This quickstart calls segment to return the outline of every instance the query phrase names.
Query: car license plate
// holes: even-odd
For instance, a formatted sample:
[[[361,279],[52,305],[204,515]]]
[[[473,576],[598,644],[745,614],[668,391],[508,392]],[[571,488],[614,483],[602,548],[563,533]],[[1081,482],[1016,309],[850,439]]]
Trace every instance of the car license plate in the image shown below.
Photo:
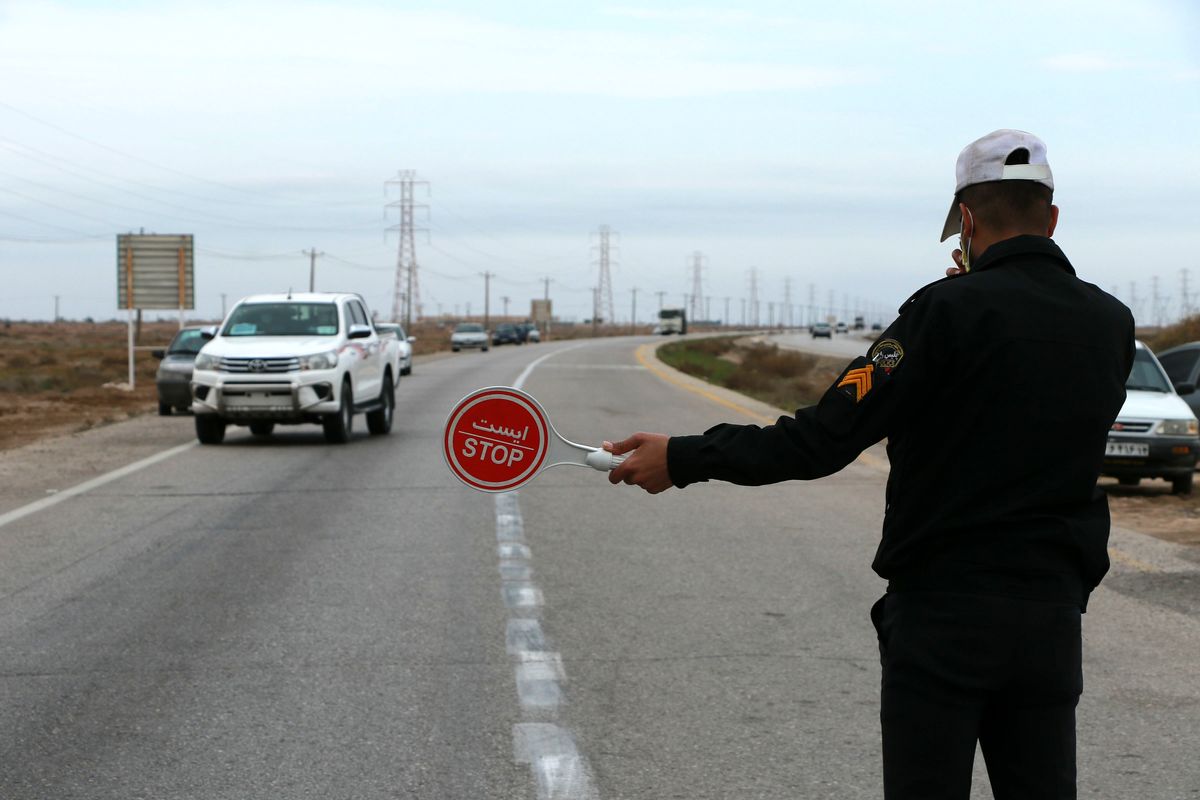
[[[1106,445],[1105,455],[1117,457],[1149,457],[1149,446],[1147,443],[1129,442],[1120,442],[1109,440]]]

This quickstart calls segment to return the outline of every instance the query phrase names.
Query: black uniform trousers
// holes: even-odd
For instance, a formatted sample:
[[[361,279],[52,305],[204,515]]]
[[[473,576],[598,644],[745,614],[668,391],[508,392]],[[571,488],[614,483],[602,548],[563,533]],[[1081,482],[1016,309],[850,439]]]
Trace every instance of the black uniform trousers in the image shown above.
[[[881,720],[883,743],[884,795],[886,800],[966,800],[969,796],[977,741],[982,751],[996,800],[1076,798],[1075,709],[1082,690],[1080,611],[1079,605],[936,591],[890,591],[870,611],[879,637],[882,668]]]

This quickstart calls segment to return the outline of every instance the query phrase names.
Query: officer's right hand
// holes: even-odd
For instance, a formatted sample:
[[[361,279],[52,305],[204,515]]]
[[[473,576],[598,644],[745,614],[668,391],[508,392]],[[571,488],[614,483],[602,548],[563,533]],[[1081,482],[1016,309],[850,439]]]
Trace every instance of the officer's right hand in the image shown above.
[[[614,484],[623,482],[629,485],[637,485],[652,494],[657,494],[673,486],[668,470],[667,455],[667,445],[669,437],[663,434],[639,432],[620,442],[603,442],[603,449],[616,455],[620,455],[632,452],[624,461],[609,473],[609,481]]]
[[[962,250],[956,248],[951,254],[952,259],[956,265],[946,269],[946,276],[951,277],[966,274],[966,270],[963,266],[962,261]]]

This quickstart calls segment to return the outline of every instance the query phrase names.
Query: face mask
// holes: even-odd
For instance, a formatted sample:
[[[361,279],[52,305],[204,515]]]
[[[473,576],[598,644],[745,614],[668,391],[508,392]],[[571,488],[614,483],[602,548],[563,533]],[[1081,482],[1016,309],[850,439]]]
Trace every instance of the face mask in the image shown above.
[[[961,252],[962,267],[965,272],[969,272],[971,268],[970,261],[970,256],[971,238],[964,238],[963,234],[964,226],[963,221],[960,219],[960,228],[959,245]],[[973,215],[968,207],[966,211],[972,222],[972,226],[974,230]]]

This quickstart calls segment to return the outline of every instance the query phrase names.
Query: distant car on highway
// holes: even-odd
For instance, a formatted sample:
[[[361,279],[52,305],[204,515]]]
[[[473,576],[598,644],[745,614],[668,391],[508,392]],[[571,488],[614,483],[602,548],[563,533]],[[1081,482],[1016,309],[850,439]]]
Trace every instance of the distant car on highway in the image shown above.
[[[836,325],[836,333],[848,333],[849,329],[847,323],[843,321],[839,321]]]
[[[1157,355],[1158,359],[1177,391],[1196,415],[1200,418],[1200,391],[1195,391],[1200,384],[1200,340],[1171,348]],[[1192,391],[1186,391],[1190,385]]]
[[[399,347],[400,375],[410,375],[412,371],[413,353],[412,343],[416,341],[415,337],[405,335],[403,327],[397,323],[376,323],[375,326],[378,333],[382,336],[393,336],[397,339]]]
[[[517,326],[522,333],[525,342],[540,343],[541,338],[539,330],[535,323],[528,322]]]
[[[451,335],[451,348],[453,352],[458,352],[464,348],[479,348],[486,353],[489,348],[489,336],[481,324],[464,322],[457,325]]]
[[[871,331],[875,332],[879,332],[883,330],[883,327],[881,323],[876,322],[871,325]]]
[[[151,354],[160,361],[156,377],[159,416],[170,416],[173,410],[185,411],[190,408],[192,400],[190,384],[193,372],[195,358],[208,339],[204,334],[212,335],[216,328],[207,326],[183,327],[173,338],[166,349],[154,349]]]
[[[1172,493],[1189,494],[1193,486],[1194,469],[1200,456],[1200,422],[1172,385],[1165,371],[1150,350],[1138,341],[1132,369],[1126,383],[1126,400],[1109,433],[1101,473],[1117,479],[1123,485],[1137,485],[1142,478],[1162,478],[1172,483]],[[1180,385],[1185,390],[1195,388],[1190,385]]]
[[[813,339],[820,337],[832,339],[832,329],[828,322],[815,322],[810,329],[811,335]]]
[[[492,334],[492,344],[498,346],[504,344],[515,344],[519,345],[524,343],[524,338],[522,333],[515,324],[508,323],[500,323],[496,327]]]

